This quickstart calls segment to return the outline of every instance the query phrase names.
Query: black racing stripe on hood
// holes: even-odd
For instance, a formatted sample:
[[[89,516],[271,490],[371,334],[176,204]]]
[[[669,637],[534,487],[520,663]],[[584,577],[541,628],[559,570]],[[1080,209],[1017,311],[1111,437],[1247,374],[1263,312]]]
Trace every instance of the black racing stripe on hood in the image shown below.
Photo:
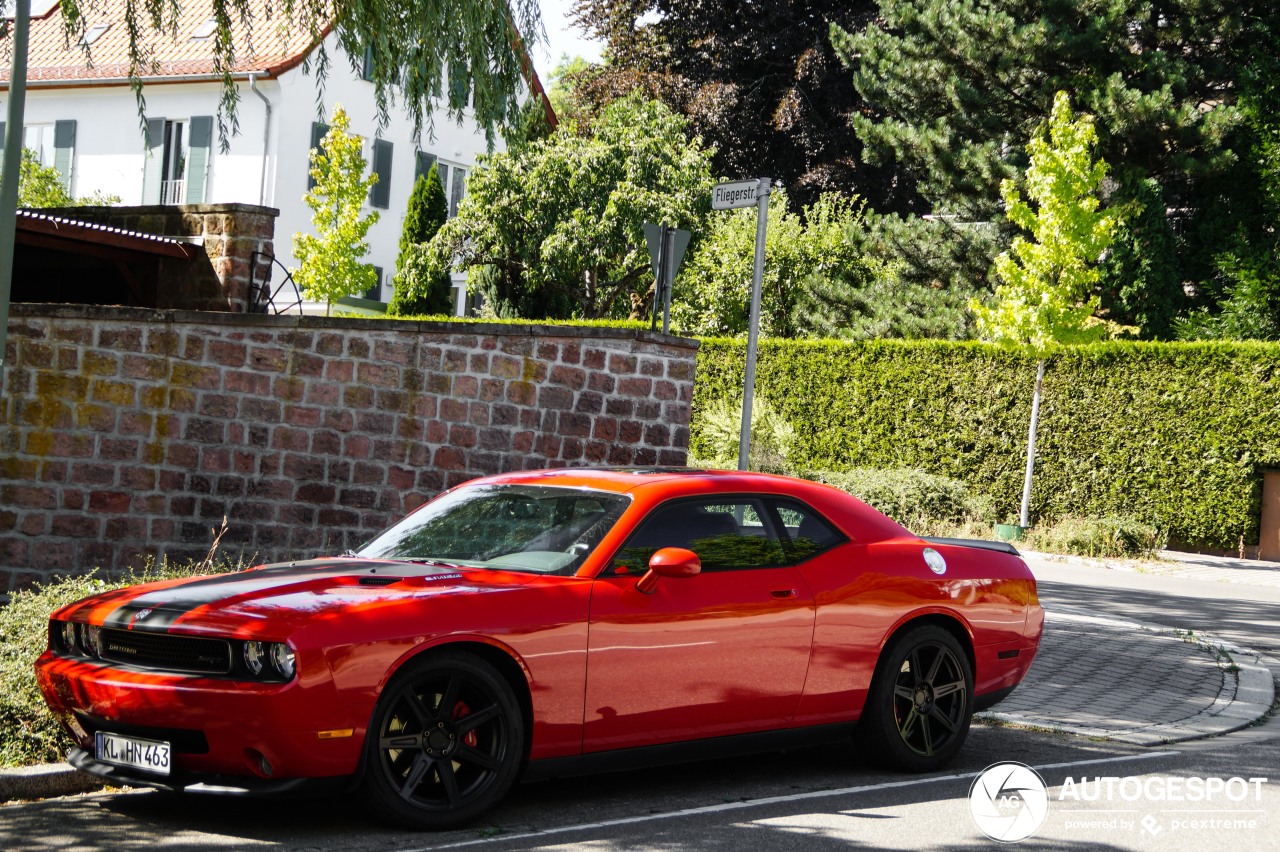
[[[250,596],[295,582],[342,576],[365,575],[384,576],[389,563],[354,559],[339,559],[274,564],[253,570],[212,576],[145,593],[114,610],[103,622],[104,627],[131,629],[135,626],[153,630],[166,629],[189,612],[231,597]],[[454,566],[403,564],[394,565],[396,575],[429,576],[440,574],[457,574]],[[383,568],[383,575],[375,574],[378,568]]]

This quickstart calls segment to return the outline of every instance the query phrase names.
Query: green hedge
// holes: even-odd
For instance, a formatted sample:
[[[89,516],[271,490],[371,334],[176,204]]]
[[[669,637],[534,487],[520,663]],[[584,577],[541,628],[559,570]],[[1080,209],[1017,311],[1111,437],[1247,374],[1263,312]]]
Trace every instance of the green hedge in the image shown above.
[[[1033,520],[1052,521],[1071,516],[1122,516],[1154,524],[1180,543],[1225,548],[1257,542],[1262,469],[1280,464],[1280,345],[1253,343],[1112,343],[1064,350],[1050,359],[1046,368],[1032,506]],[[1035,362],[1028,356],[986,344],[933,341],[769,341],[761,342],[757,387],[797,430],[790,462],[794,467],[833,470],[857,467],[916,468],[957,479],[993,498],[999,517],[1015,518],[1021,489]],[[737,340],[708,339],[699,351],[691,445],[692,455],[705,454],[698,412],[717,398],[740,398],[745,343]]]

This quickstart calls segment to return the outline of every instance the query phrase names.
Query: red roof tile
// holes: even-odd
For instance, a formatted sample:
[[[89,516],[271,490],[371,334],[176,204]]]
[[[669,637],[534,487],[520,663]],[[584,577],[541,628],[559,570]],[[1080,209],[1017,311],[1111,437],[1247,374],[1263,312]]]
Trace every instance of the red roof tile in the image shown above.
[[[128,30],[124,24],[125,0],[100,0],[91,7],[84,5],[88,26],[107,23],[111,26],[90,46],[91,66],[86,60],[82,46],[65,44],[62,18],[57,6],[49,14],[31,21],[28,67],[28,81],[103,81],[128,77]],[[154,65],[139,70],[143,78],[214,74],[214,39],[191,40],[192,33],[212,15],[210,0],[183,0],[175,37],[155,33],[144,25],[144,40]],[[315,43],[301,27],[293,26],[288,33],[282,31],[278,20],[267,20],[267,0],[248,0],[253,22],[251,41],[248,28],[235,21],[232,28],[237,57],[233,72],[268,71],[274,74],[298,64]],[[0,82],[8,82],[11,65],[11,39],[0,40]]]

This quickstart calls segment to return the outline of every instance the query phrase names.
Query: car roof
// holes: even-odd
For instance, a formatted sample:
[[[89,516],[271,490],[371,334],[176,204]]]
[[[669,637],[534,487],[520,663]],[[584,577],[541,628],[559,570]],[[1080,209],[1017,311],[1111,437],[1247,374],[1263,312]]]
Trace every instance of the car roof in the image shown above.
[[[459,487],[481,484],[517,484],[591,488],[629,494],[638,499],[643,495],[651,502],[687,496],[725,494],[764,494],[794,497],[809,503],[835,521],[857,540],[870,541],[912,535],[897,523],[843,491],[818,482],[759,472],[655,466],[627,468],[559,468],[505,473],[470,481]]]
[[[771,491],[799,481],[790,478],[752,472],[663,466],[644,467],[556,468],[504,473],[466,483],[471,484],[482,481],[486,483],[534,484],[589,487],[622,493],[654,487],[669,491],[674,484],[688,483],[691,491],[713,490],[718,491]]]

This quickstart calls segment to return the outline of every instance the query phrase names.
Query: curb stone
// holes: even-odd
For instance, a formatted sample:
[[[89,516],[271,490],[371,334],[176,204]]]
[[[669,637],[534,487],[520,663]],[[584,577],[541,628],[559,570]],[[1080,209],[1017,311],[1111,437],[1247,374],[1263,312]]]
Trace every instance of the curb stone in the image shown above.
[[[0,802],[58,797],[100,789],[106,784],[103,780],[75,769],[65,763],[40,765],[29,767],[0,769]]]

